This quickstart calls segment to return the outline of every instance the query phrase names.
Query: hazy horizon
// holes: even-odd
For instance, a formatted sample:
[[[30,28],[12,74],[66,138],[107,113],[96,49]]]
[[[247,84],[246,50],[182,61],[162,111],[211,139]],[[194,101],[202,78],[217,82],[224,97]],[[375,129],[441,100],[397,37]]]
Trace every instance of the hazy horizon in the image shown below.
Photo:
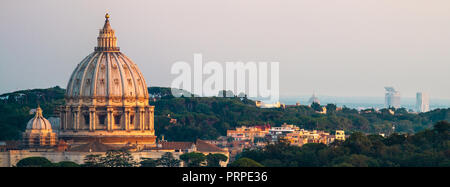
[[[316,94],[340,97],[384,97],[384,86],[393,86],[406,98],[413,98],[417,92],[428,92],[431,99],[450,99],[450,87],[446,81],[450,80],[450,18],[450,1],[388,0],[292,1],[283,0],[275,1],[252,0],[246,1],[212,1],[204,0],[182,1],[169,0],[147,1],[68,1],[46,0],[33,1],[19,0],[3,0],[0,7],[0,88],[0,94],[19,90],[57,86],[65,88],[72,72],[78,63],[94,49],[99,29],[103,26],[105,13],[110,12],[111,27],[115,29],[121,51],[128,56],[137,64],[144,76],[148,85],[168,87],[175,76],[170,74],[171,65],[177,61],[193,62],[193,53],[203,53],[204,62],[211,61],[280,61],[280,96],[311,95],[314,90]]]

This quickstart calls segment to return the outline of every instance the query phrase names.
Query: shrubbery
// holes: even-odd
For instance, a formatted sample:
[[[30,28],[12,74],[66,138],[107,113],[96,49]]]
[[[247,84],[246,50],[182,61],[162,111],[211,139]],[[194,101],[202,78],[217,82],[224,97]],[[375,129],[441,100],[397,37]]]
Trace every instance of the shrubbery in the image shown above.
[[[76,163],[71,161],[63,161],[56,163],[52,163],[51,161],[44,157],[29,157],[20,160],[17,162],[16,167],[77,167],[81,166]]]

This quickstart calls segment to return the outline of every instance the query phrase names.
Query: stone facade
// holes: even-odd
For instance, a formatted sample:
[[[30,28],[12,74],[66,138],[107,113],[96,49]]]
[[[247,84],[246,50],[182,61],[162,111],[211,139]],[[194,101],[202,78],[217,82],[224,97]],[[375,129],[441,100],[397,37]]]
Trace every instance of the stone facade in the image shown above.
[[[38,152],[26,150],[10,150],[7,152],[0,152],[0,167],[11,167],[15,165],[22,159],[29,157],[44,157],[48,159],[52,162],[55,163],[63,161],[71,161],[82,165],[84,159],[86,155],[94,154],[105,155],[105,152],[57,152],[53,151],[43,152]],[[134,159],[138,162],[143,158],[152,158],[156,159],[161,157],[166,152],[160,151],[155,151],[151,152],[131,152]],[[181,153],[172,152],[173,156],[178,160]]]

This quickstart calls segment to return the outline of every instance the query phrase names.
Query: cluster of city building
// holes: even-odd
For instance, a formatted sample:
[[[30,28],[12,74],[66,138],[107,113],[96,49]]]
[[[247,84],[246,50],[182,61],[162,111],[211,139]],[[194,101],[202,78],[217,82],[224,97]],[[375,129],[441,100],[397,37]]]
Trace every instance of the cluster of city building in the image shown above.
[[[308,130],[302,129],[295,125],[285,123],[278,127],[271,127],[269,124],[252,126],[244,126],[238,127],[232,130],[227,130],[227,136],[220,137],[216,140],[208,142],[229,151],[231,161],[238,154],[247,148],[252,148],[265,146],[269,143],[274,143],[282,139],[290,143],[290,145],[299,146],[309,143],[317,143],[330,144],[336,140],[345,141],[346,137],[344,130],[336,130],[334,134],[328,132],[316,130]]]

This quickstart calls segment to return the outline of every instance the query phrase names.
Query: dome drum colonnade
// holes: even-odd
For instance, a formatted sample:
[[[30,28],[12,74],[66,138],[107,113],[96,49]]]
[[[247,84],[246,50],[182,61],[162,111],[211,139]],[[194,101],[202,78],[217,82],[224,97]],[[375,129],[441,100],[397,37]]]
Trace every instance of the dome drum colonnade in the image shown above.
[[[154,107],[148,104],[149,95],[147,89],[147,85],[142,74],[135,64],[125,55],[120,50],[117,46],[117,39],[114,32],[109,23],[109,16],[107,13],[104,27],[99,31],[98,41],[98,45],[92,53],[79,63],[72,74],[68,84],[65,97],[66,105],[62,106],[60,114],[61,124],[60,138],[68,141],[72,140],[76,143],[84,143],[93,140],[100,140],[104,143],[117,144],[135,143],[142,144],[155,144],[154,127]]]

